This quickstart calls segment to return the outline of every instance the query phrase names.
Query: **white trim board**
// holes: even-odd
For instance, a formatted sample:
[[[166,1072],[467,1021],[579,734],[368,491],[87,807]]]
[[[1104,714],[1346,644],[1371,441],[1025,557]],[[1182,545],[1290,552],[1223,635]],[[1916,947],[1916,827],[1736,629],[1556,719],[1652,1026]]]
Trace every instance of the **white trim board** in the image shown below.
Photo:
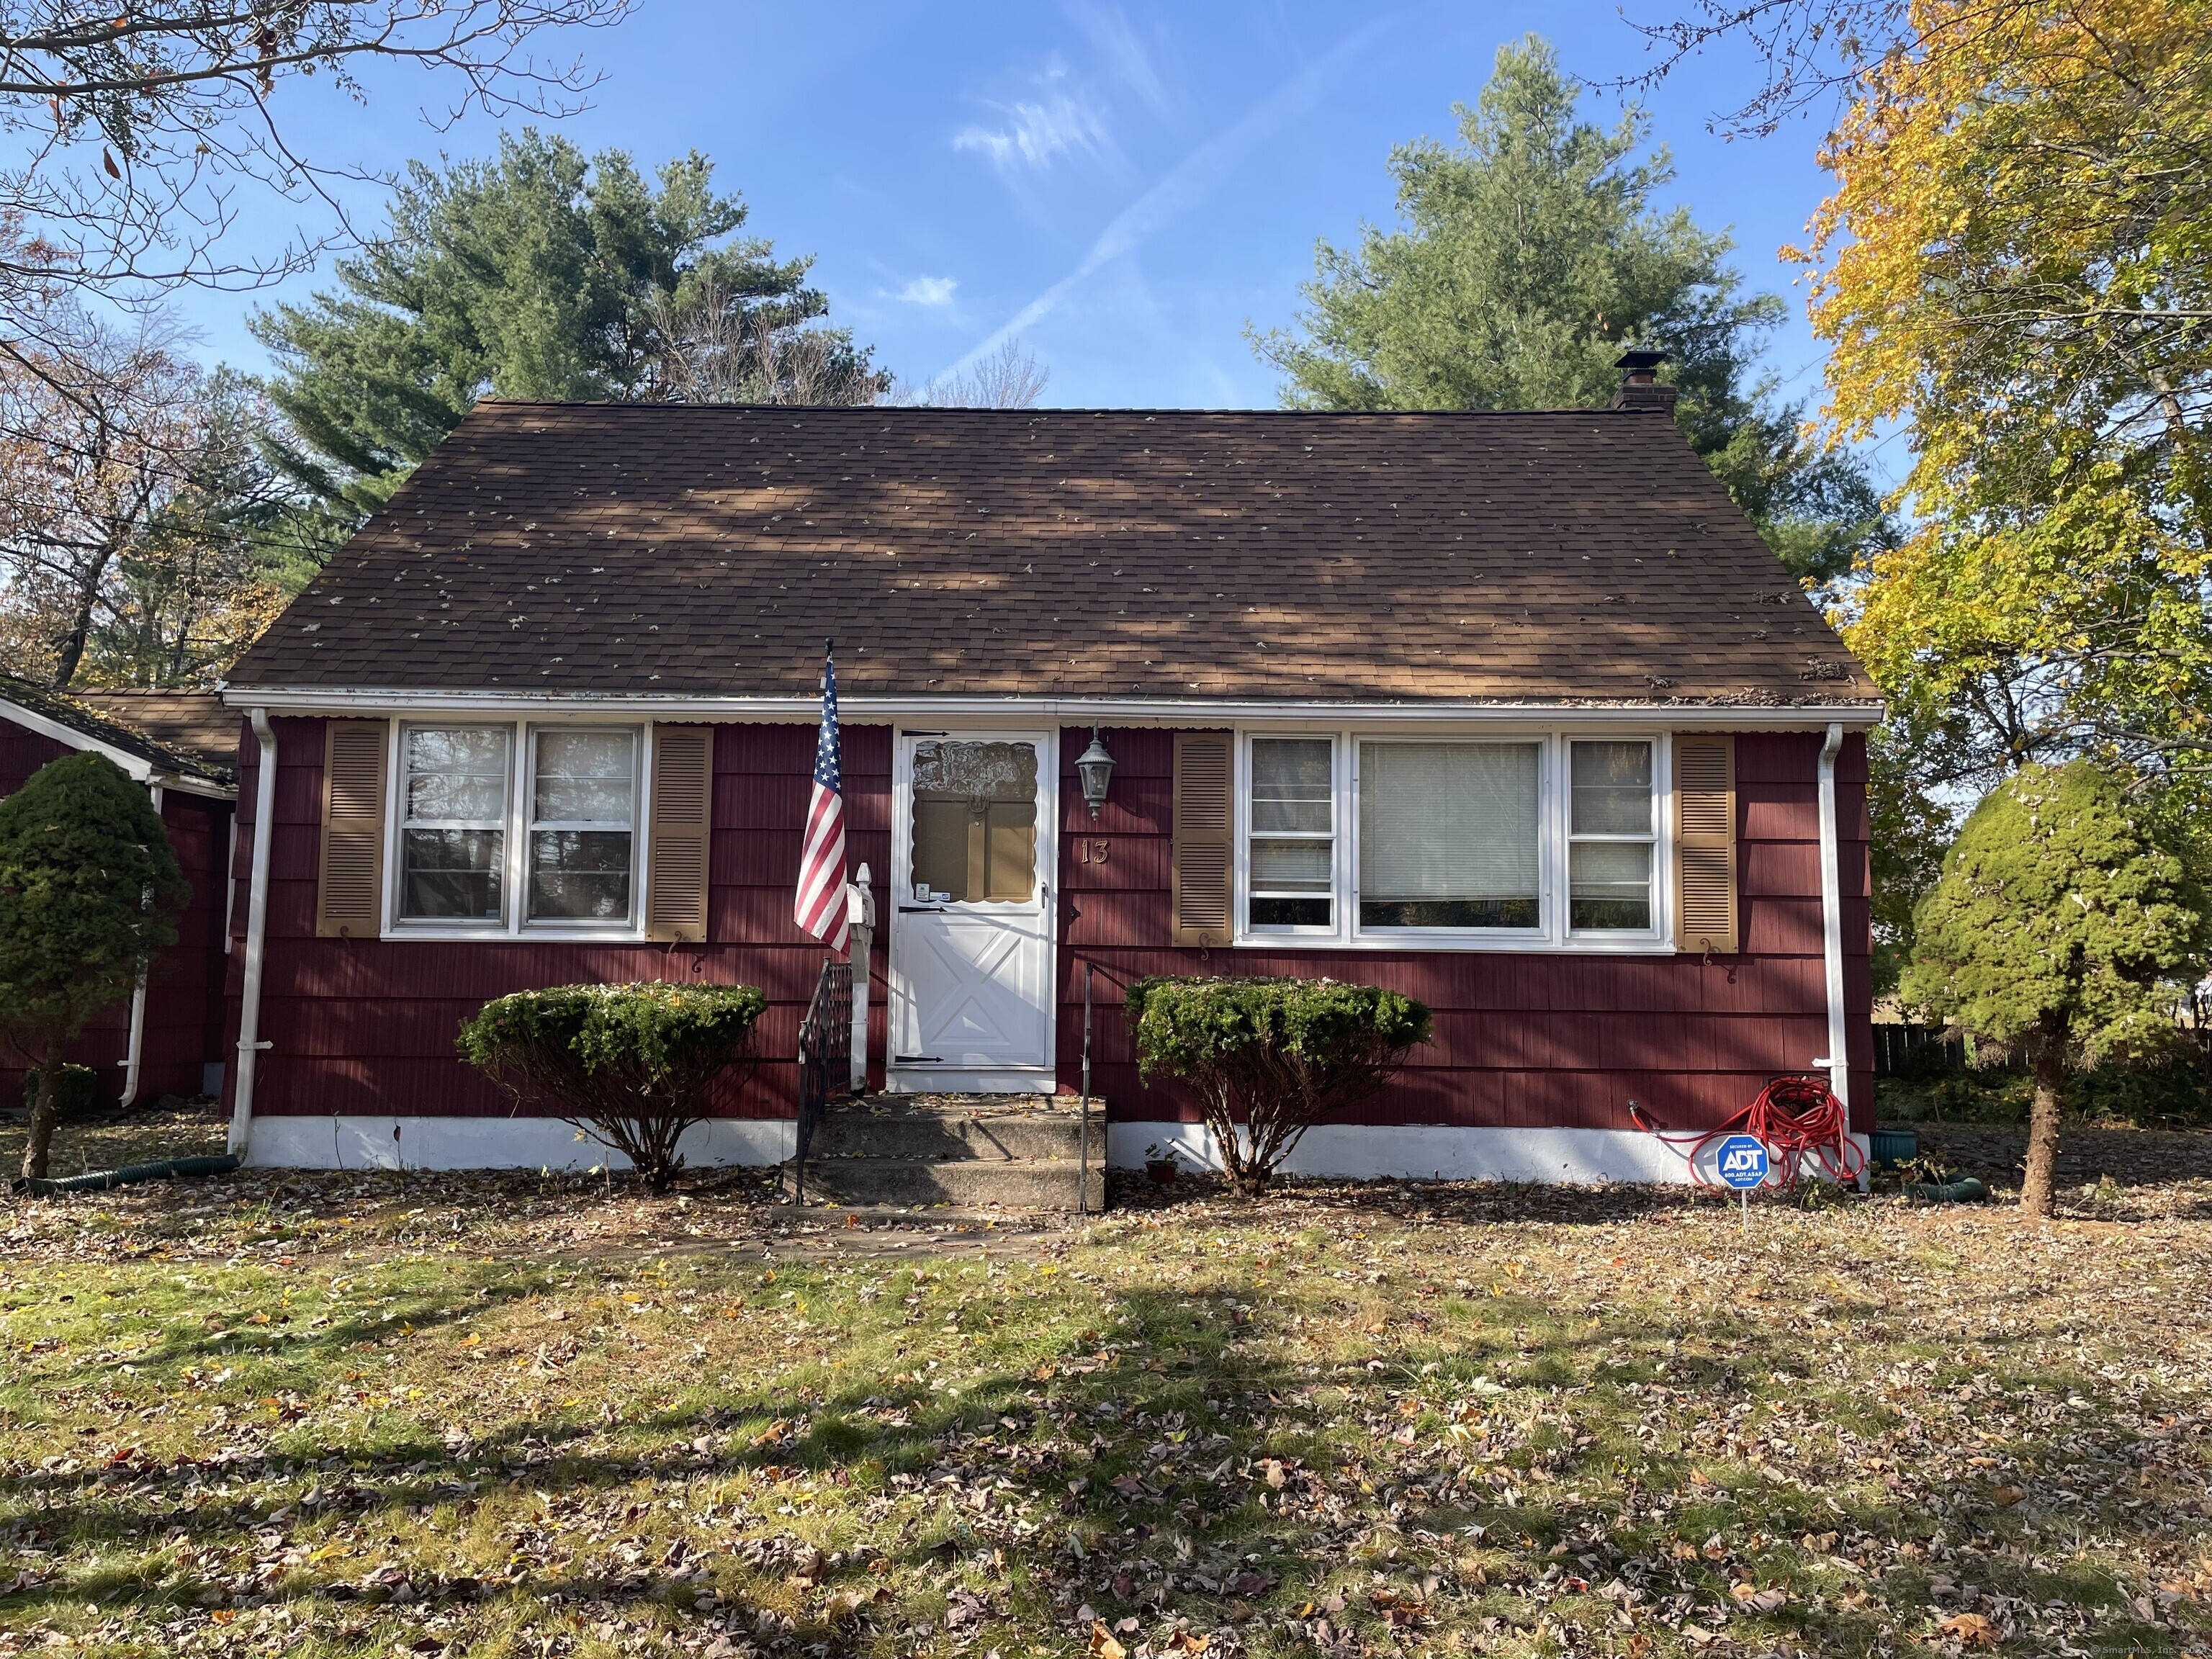
[[[1671,731],[1823,731],[1832,721],[1858,731],[1881,723],[1886,710],[1880,702],[1836,705],[1512,702],[1455,701],[1188,699],[1158,698],[840,695],[840,715],[843,724],[1012,725],[1044,721],[1073,726],[1212,727],[1249,723],[1322,721],[1334,724],[1534,723],[1551,727],[1616,727],[1629,721]],[[820,716],[819,696],[710,696],[580,691],[531,693],[459,690],[225,686],[219,691],[230,708],[264,707],[274,714],[313,715],[368,709],[381,714],[587,713],[605,720],[623,710],[626,718],[816,725]]]
[[[245,1161],[249,1166],[312,1169],[546,1170],[573,1173],[629,1166],[629,1160],[592,1140],[578,1140],[571,1125],[545,1117],[447,1117],[349,1115],[333,1116],[259,1115],[252,1121]],[[788,1160],[795,1138],[793,1121],[774,1119],[713,1119],[691,1128],[678,1145],[689,1166],[770,1165]]]
[[[1682,1184],[1692,1180],[1687,1149],[1638,1131],[1557,1127],[1476,1127],[1446,1126],[1324,1125],[1309,1130],[1281,1167],[1285,1173],[1338,1178],[1431,1179],[1574,1184],[1642,1183]],[[1170,1147],[1183,1163],[1213,1172],[1221,1167],[1212,1132],[1199,1123],[1155,1121],[1111,1121],[1108,1126],[1108,1164],[1115,1169],[1140,1166],[1147,1146]],[[1864,1152],[1868,1138],[1853,1135]]]

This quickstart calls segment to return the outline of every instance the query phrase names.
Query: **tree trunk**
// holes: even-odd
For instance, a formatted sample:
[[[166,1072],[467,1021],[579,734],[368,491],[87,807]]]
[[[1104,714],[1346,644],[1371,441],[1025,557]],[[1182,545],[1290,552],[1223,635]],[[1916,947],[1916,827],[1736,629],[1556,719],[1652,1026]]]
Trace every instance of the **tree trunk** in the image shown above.
[[[2026,1165],[2021,1202],[2023,1212],[2046,1218],[2054,1213],[2055,1169],[2060,1136],[2060,1104],[2067,1074],[2066,1050],[2068,1023],[2064,1016],[2045,1017],[2036,1060],[2034,1096],[2030,1117]]]
[[[30,1115],[21,1172],[25,1180],[45,1179],[48,1173],[51,1144],[58,1114],[59,1084],[64,1062],[62,1046],[58,1042],[51,1047],[38,1073],[39,1086]]]

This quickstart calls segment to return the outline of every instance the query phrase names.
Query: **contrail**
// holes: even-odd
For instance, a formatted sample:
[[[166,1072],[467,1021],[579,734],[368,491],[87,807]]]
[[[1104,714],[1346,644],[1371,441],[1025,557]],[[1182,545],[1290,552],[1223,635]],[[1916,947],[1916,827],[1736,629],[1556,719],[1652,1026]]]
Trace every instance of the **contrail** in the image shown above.
[[[1348,63],[1395,21],[1395,14],[1378,19],[1349,36],[1281,87],[1231,127],[1203,143],[1109,223],[1076,267],[1047,289],[944,372],[945,378],[961,373],[1052,313],[1071,289],[1205,198],[1252,147],[1285,121],[1310,106]]]

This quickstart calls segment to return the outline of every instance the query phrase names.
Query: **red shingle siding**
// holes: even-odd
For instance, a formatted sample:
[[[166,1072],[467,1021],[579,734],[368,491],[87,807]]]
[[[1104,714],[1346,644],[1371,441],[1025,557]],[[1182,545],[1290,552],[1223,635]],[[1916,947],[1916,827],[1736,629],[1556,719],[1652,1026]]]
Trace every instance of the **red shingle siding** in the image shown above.
[[[1711,1122],[1739,1107],[1775,1072],[1800,1070],[1826,1049],[1814,776],[1818,736],[1749,734],[1738,737],[1739,828],[1747,953],[1707,963],[1694,957],[1265,951],[1178,951],[1156,945],[1169,931],[1168,846],[1173,737],[1168,731],[1109,732],[1117,765],[1108,804],[1093,825],[1073,768],[1090,732],[1063,731],[1059,1079],[1068,1089],[1080,1079],[1082,961],[1098,964],[1094,1084],[1120,1120],[1188,1115],[1170,1091],[1140,1087],[1121,1016],[1121,987],[1147,972],[1329,974],[1402,988],[1437,1010],[1437,1038],[1364,1121],[1382,1123],[1627,1127],[1630,1097],[1674,1124]],[[576,981],[685,977],[758,983],[771,995],[758,1079],[736,1113],[784,1115],[790,1109],[797,1025],[825,951],[790,922],[814,732],[804,726],[726,726],[717,731],[709,940],[705,947],[486,942],[316,940],[312,931],[322,746],[319,721],[283,719],[263,1030],[273,1045],[263,1059],[257,1110],[268,1114],[503,1115],[508,1100],[453,1056],[453,1029],[486,1000],[513,989]],[[1852,737],[1839,760],[1855,1116],[1862,1128],[1872,1121],[1863,743]],[[848,726],[843,733],[850,860],[872,866],[882,918],[889,921],[890,737],[885,726]],[[871,1053],[883,1054],[886,929],[879,931],[872,971]],[[241,828],[235,929],[242,937],[250,837]],[[247,749],[240,803],[251,818],[254,755]]]
[[[1096,963],[1093,1083],[1117,1120],[1194,1119],[1196,1112],[1172,1090],[1141,1086],[1121,1014],[1121,988],[1148,973],[1327,975],[1394,988],[1427,1002],[1436,1012],[1436,1036],[1361,1121],[1379,1124],[1629,1127],[1632,1097],[1673,1125],[1711,1124],[1743,1105],[1774,1073],[1801,1070],[1827,1050],[1819,872],[1815,734],[1741,734],[1737,742],[1740,869],[1747,952],[1708,963],[1693,956],[1381,952],[1282,950],[1174,951],[1152,943],[1167,937],[1173,733],[1131,730],[1107,733],[1117,762],[1109,800],[1094,826],[1072,768],[1090,732],[1063,732],[1062,952],[1058,1032],[1060,1085],[1077,1086],[1082,1044],[1082,962]],[[1864,741],[1850,736],[1838,761],[1855,1127],[1874,1121]]]
[[[499,1115],[514,1110],[510,1098],[454,1055],[453,1037],[459,1023],[494,996],[562,983],[658,979],[755,983],[772,999],[759,1038],[764,1062],[743,1095],[721,1105],[734,1115],[787,1115],[794,1095],[797,1029],[826,950],[796,930],[790,915],[815,733],[811,726],[718,727],[708,942],[704,946],[538,941],[319,940],[313,929],[323,755],[321,720],[283,718],[275,722],[280,755],[261,1032],[271,1045],[260,1060],[255,1111],[263,1115]],[[889,729],[849,726],[843,734],[850,857],[872,862],[880,885],[888,875]],[[244,937],[257,753],[251,744],[243,754],[235,934]],[[231,957],[232,1029],[243,951]]]

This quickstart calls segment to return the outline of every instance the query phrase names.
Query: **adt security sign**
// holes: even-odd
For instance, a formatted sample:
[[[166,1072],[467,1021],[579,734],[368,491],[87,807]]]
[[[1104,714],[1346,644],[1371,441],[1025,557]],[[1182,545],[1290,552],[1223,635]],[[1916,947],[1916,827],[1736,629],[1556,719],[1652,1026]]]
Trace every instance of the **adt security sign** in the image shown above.
[[[1745,1192],[1760,1186],[1767,1178],[1770,1164],[1768,1151],[1762,1142],[1749,1134],[1731,1135],[1721,1143],[1717,1152],[1717,1176],[1729,1188]]]

